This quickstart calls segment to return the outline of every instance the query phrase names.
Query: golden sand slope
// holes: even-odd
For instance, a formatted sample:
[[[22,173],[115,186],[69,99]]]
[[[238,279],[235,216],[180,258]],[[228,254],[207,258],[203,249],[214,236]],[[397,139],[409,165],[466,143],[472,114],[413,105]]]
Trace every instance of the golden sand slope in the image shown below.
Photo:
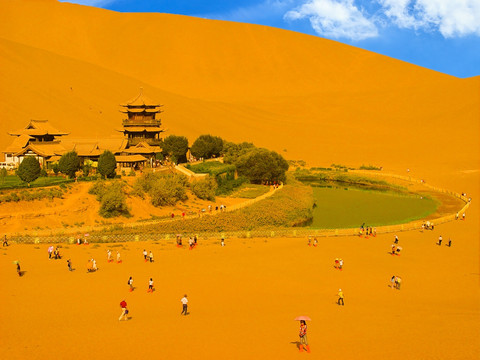
[[[48,118],[56,126],[77,135],[109,136],[120,124],[121,116],[116,105],[135,95],[141,85],[149,96],[165,104],[164,123],[170,133],[185,134],[193,141],[198,134],[210,132],[235,141],[248,140],[281,152],[287,157],[306,160],[313,164],[341,162],[357,165],[362,163],[397,164],[403,168],[428,163],[432,166],[454,165],[463,169],[478,168],[479,152],[478,138],[480,113],[480,78],[459,79],[332,41],[267,27],[162,14],[122,14],[99,9],[50,1],[4,1],[0,6],[0,47],[2,84],[0,88],[0,107],[3,119],[0,126],[0,144],[3,148],[9,141],[6,131],[23,125],[31,118]]]

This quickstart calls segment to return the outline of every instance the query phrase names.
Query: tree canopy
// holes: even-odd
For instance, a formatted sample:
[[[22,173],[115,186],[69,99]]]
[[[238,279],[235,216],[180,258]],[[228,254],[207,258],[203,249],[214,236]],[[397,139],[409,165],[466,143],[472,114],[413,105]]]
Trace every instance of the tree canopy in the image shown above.
[[[223,139],[217,136],[213,136],[208,134],[206,135],[202,135],[197,138],[193,144],[191,148],[191,154],[197,158],[202,158],[206,159],[214,157],[212,156],[218,157],[222,153],[223,147],[223,143],[224,143]]]
[[[289,166],[286,160],[279,154],[273,151],[268,150],[266,149],[256,148],[239,157],[235,163],[239,176],[246,176],[250,181],[252,183],[260,184],[266,182],[283,182],[287,179],[285,174]]]
[[[186,154],[188,150],[188,139],[183,136],[170,135],[163,140],[162,148],[164,154],[169,156],[169,157],[174,159],[174,162],[178,161],[179,162],[186,162]]]
[[[35,180],[40,176],[41,170],[40,164],[36,157],[32,156],[26,156],[20,164],[17,172],[17,176],[23,181],[29,184]]]
[[[113,153],[107,150],[105,150],[99,157],[97,169],[100,174],[105,178],[114,178],[116,173],[115,171],[116,169],[116,161],[115,157]]]
[[[59,161],[58,165],[60,172],[66,175],[70,178],[74,178],[75,177],[75,173],[80,169],[80,159],[75,151],[71,151],[62,155]]]

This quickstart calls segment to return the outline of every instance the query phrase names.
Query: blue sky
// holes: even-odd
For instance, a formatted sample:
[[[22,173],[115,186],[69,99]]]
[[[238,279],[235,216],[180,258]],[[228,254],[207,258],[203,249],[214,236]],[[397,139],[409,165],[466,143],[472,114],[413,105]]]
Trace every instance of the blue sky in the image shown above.
[[[123,12],[157,12],[188,15],[211,19],[217,19],[266,25],[328,38],[462,78],[480,75],[480,0],[239,0],[67,0],[71,2]]]

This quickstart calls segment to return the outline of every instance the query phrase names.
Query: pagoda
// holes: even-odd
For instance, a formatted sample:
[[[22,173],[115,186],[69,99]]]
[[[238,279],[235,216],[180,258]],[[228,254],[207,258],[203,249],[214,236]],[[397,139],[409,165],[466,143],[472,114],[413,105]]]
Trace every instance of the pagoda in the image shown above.
[[[143,94],[143,89],[141,88],[139,95],[124,104],[119,105],[122,107],[121,112],[127,115],[127,118],[122,120],[123,129],[117,130],[123,132],[128,141],[128,147],[132,147],[141,143],[145,143],[152,146],[159,146],[161,142],[160,134],[165,130],[161,126],[161,120],[155,116],[163,111],[160,110],[161,105],[147,98]]]

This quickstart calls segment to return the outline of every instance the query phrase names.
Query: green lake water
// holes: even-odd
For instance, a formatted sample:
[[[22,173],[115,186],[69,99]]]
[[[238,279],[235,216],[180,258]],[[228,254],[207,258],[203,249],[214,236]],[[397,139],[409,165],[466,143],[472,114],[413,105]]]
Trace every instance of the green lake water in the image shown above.
[[[313,221],[307,225],[313,228],[351,228],[360,227],[364,222],[366,226],[377,226],[404,223],[423,218],[436,211],[439,204],[437,200],[412,194],[401,194],[394,192],[357,189],[352,187],[326,186],[322,187],[312,186],[316,205],[313,212]]]

